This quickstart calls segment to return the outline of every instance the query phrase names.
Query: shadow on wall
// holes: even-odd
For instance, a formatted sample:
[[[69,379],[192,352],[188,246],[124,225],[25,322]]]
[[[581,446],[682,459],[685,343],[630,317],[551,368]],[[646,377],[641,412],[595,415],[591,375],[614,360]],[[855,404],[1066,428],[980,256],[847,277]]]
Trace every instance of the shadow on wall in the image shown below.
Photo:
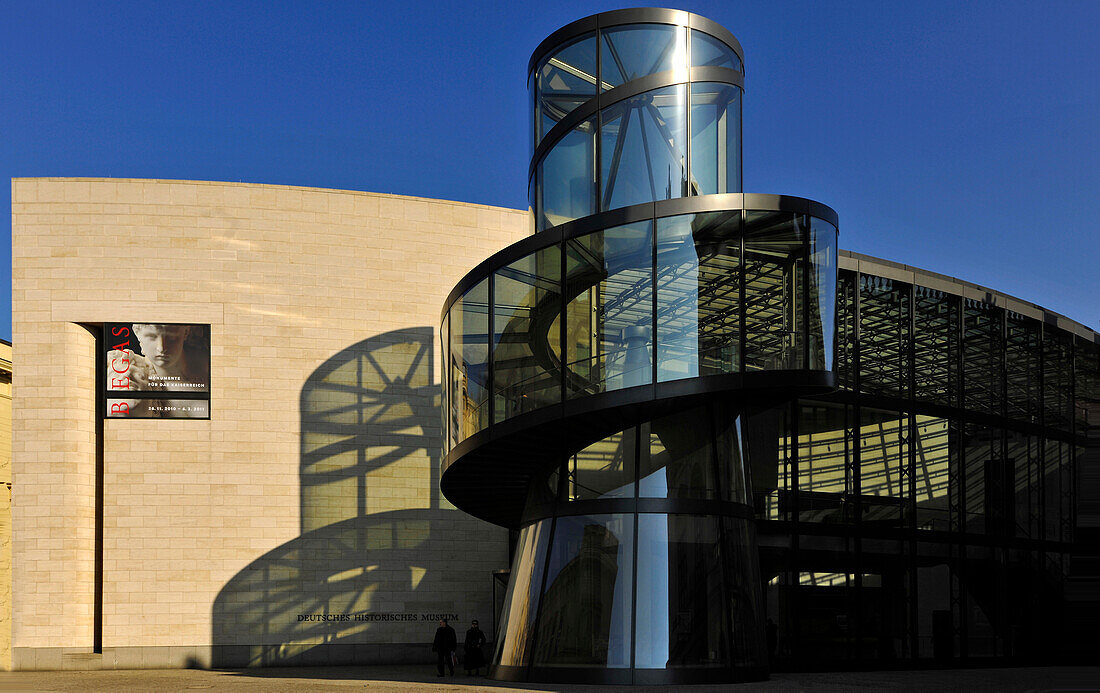
[[[439,388],[433,377],[433,329],[422,327],[386,333],[355,344],[332,357],[310,376],[301,393],[301,536],[260,557],[235,576],[220,592],[213,607],[213,666],[361,664],[379,662],[426,661],[439,614],[455,614],[456,603],[488,613],[489,571],[496,565],[455,567],[476,525],[452,507],[441,508],[438,488],[440,431]]]

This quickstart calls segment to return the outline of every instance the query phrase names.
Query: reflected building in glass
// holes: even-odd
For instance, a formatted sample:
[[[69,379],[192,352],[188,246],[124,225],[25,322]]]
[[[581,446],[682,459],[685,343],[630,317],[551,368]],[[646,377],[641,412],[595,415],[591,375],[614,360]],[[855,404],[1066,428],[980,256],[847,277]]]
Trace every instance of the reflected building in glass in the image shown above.
[[[837,250],[838,214],[818,201],[742,191],[741,116],[744,56],[735,37],[709,20],[678,10],[637,9],[603,13],[569,24],[546,39],[530,59],[533,158],[528,172],[533,235],[487,258],[453,289],[442,312],[444,454],[441,489],[456,507],[516,531],[508,591],[499,620],[493,671],[498,679],[622,683],[690,683],[761,679],[770,669],[830,665],[858,667],[908,661],[1043,660],[1071,625],[1064,590],[1075,543],[1077,469],[1094,450],[1088,414],[1097,410],[1100,349],[1096,333],[1025,302],[933,273]]]

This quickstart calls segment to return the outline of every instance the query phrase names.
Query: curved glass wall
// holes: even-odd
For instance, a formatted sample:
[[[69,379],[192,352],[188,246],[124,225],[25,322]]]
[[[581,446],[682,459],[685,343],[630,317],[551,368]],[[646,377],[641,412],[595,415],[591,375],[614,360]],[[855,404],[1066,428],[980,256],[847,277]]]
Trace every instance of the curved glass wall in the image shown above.
[[[534,126],[534,147],[559,122],[576,108],[597,94],[597,76],[596,35],[592,33],[578,38],[557,50],[554,54],[543,59],[532,77],[535,109]]]
[[[602,211],[650,201],[676,198],[686,195],[687,169],[686,122],[686,85],[680,84],[643,93],[616,103],[601,112],[600,140],[602,153],[600,174]]]
[[[531,522],[521,532],[515,562],[517,573],[507,596],[496,663],[505,667],[529,666],[542,669],[632,669],[644,679],[644,671],[728,669],[763,666],[765,657],[761,643],[762,625],[753,531],[748,516],[748,482],[741,453],[740,418],[722,406],[708,406],[653,420],[592,444],[534,483],[550,490],[550,503],[540,494],[536,505],[552,516]],[[657,500],[711,501],[700,513],[655,512]],[[595,500],[625,501],[629,504],[607,513],[576,512],[571,508]],[[535,576],[545,576],[542,591],[533,588]],[[649,498],[650,506],[637,505]]]
[[[639,78],[671,70],[681,70],[680,79],[686,79],[687,57],[687,27],[656,24],[638,24],[613,27],[601,31],[601,80],[603,90],[607,90]]]
[[[642,77],[673,70],[674,81],[687,81],[687,67],[719,67],[743,73],[742,60],[732,48],[720,40],[700,30],[661,24],[638,24],[611,27],[572,38],[549,55],[543,56],[528,79],[534,109],[532,123],[533,143],[536,147],[555,125],[599,92],[603,92]]]
[[[610,27],[578,37],[541,59],[531,76],[534,145],[537,152],[529,188],[536,230],[544,230],[600,210],[616,209],[640,203],[690,196],[741,191],[741,60],[730,46],[699,30],[665,24],[632,24]],[[640,92],[629,85],[645,78],[666,84]],[[712,81],[689,82],[691,68],[703,69]],[[548,133],[565,119],[576,124],[546,140]],[[569,115],[580,108],[583,121]]]
[[[495,423],[570,399],[672,380],[762,370],[831,370],[835,335],[836,229],[831,223],[804,214],[736,209],[656,218],[575,236],[530,252],[493,271],[491,290],[487,278],[473,286],[451,306],[443,338],[449,340],[447,419],[450,423],[450,447]]]

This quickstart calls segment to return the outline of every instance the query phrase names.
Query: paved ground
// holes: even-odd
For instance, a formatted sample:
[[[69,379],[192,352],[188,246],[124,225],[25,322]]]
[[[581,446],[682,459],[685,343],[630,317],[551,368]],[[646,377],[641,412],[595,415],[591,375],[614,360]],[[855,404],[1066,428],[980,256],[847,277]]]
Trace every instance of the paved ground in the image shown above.
[[[288,692],[363,689],[376,693],[423,691],[430,693],[525,692],[552,691],[558,693],[621,693],[625,691],[652,693],[683,691],[694,693],[721,691],[753,693],[758,691],[828,693],[889,691],[930,691],[934,693],[985,691],[1100,691],[1100,667],[1080,667],[778,674],[766,682],[720,686],[644,687],[552,685],[544,684],[503,684],[480,678],[457,676],[437,679],[431,666],[382,666],[368,667],[294,668],[207,671],[201,670],[157,670],[73,672],[28,672],[0,673],[0,691],[117,692],[154,692],[195,690]]]

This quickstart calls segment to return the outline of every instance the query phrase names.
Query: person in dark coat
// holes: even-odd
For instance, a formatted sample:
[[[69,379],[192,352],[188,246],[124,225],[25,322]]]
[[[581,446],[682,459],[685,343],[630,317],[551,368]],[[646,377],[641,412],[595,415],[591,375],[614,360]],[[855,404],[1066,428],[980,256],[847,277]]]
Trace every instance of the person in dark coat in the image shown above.
[[[433,643],[432,651],[437,653],[437,676],[444,677],[444,663],[449,669],[450,675],[454,676],[454,659],[457,646],[457,637],[454,629],[449,626],[446,619],[440,619]]]
[[[473,620],[471,627],[466,634],[464,644],[464,667],[468,677],[473,670],[475,675],[480,675],[479,671],[482,666],[486,666],[483,655],[482,648],[487,641],[486,637],[479,627],[477,620]]]

